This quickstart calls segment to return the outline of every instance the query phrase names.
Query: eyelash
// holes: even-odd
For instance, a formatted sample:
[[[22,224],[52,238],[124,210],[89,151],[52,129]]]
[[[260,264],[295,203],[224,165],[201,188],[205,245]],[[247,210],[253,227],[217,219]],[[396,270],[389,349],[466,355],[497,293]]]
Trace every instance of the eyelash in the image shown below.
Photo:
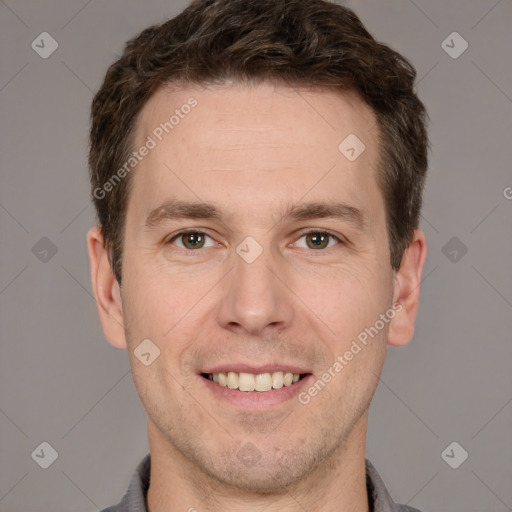
[[[180,237],[186,234],[191,233],[196,233],[201,234],[213,239],[209,234],[198,229],[189,228],[178,232],[164,242],[165,245],[170,245],[174,241]],[[311,233],[318,234],[323,234],[335,239],[343,246],[346,242],[341,238],[330,231],[324,230],[313,229],[301,233],[298,240],[306,235]],[[200,252],[203,248],[193,250],[177,247],[189,255]],[[320,249],[317,251],[321,252],[325,252],[334,247],[329,247],[331,248]],[[315,248],[310,250],[315,251]]]

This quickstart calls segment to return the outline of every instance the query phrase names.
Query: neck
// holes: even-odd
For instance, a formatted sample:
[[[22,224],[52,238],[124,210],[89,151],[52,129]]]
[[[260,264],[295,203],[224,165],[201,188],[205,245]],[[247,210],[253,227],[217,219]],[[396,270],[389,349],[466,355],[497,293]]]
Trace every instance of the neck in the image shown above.
[[[267,494],[256,493],[224,484],[221,480],[206,474],[201,468],[185,457],[169,443],[148,417],[148,433],[151,457],[151,476],[147,499],[148,512],[201,511],[218,512],[226,510],[300,512],[307,510],[313,512],[368,512],[369,508],[366,485],[365,462],[365,450],[367,419],[368,411],[361,417],[340,447],[297,483],[278,492]]]

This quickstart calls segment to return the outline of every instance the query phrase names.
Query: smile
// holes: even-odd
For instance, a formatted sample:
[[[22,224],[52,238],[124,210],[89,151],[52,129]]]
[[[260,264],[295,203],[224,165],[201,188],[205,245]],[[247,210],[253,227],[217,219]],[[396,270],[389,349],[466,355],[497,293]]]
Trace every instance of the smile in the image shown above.
[[[262,411],[282,405],[294,398],[304,389],[313,378],[312,373],[303,373],[305,369],[293,368],[281,369],[277,368],[242,368],[246,371],[236,371],[226,368],[212,368],[210,372],[203,372],[198,375],[200,379],[218,403],[226,403],[240,410],[258,410]]]
[[[203,373],[202,376],[216,383],[220,386],[236,390],[247,392],[265,392],[290,386],[305,377],[308,374],[302,374],[282,371],[268,372],[255,374],[244,372],[240,372],[228,371],[230,372],[207,373]]]

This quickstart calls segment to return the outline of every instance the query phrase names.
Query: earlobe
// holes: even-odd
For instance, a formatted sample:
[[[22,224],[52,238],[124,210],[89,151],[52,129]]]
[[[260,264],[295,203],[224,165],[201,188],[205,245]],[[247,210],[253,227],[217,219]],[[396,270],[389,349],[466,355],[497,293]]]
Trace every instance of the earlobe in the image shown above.
[[[400,268],[396,272],[394,280],[393,300],[397,311],[395,317],[391,320],[388,335],[388,344],[394,346],[402,346],[407,344],[412,339],[414,332],[414,325],[416,320],[419,304],[421,278],[427,253],[425,236],[422,230],[417,229],[414,233],[413,238],[406,250],[404,254]]]
[[[123,349],[127,347],[125,336],[121,296],[120,289],[111,267],[106,249],[104,243],[103,235],[99,226],[94,226],[87,232],[87,242],[90,265],[91,277],[92,285],[98,309],[98,313],[104,334],[107,339],[113,346]]]

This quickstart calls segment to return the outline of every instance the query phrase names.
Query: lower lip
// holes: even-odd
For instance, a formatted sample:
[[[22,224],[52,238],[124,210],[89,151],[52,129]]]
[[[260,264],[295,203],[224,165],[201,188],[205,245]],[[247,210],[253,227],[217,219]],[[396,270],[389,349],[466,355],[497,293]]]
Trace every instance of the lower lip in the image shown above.
[[[244,409],[260,409],[278,405],[283,403],[297,396],[304,387],[308,385],[309,381],[312,377],[311,373],[297,382],[288,386],[284,386],[278,389],[273,389],[264,392],[254,391],[246,392],[220,385],[213,381],[199,375],[199,377],[214,395],[229,402],[234,405]]]

